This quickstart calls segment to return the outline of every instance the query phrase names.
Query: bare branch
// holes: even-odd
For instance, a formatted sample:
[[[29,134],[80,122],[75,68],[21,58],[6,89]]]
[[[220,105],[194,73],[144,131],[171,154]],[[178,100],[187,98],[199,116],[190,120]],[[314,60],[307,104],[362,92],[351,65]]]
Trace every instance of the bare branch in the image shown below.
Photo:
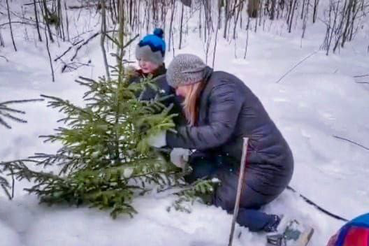
[[[278,83],[291,72],[297,67],[300,65],[309,58],[316,54],[319,51],[315,51],[309,55],[299,62],[288,71],[277,81],[275,82]]]
[[[349,142],[362,148],[369,151],[369,148],[362,145],[358,143],[353,141],[339,136],[333,135],[334,138],[335,136],[335,138]]]
[[[79,46],[78,46],[76,51],[74,55],[71,59],[72,62],[76,57],[80,49],[90,41],[94,38],[100,34],[100,32],[98,32],[94,34],[90,37],[84,42]]]
[[[365,77],[369,77],[369,74],[366,74],[362,75],[357,75],[353,77],[355,78],[360,78]]]
[[[6,62],[10,62],[9,61],[5,56],[0,55],[0,58],[2,58],[6,60]]]

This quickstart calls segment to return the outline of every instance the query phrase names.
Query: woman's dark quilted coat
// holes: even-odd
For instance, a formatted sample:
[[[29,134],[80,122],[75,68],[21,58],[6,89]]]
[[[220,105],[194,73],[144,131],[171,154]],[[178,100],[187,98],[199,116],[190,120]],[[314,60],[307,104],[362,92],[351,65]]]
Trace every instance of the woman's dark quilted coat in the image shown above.
[[[197,150],[212,155],[221,155],[233,160],[232,161],[237,170],[239,166],[242,153],[243,143],[243,138],[248,136],[249,142],[247,155],[246,172],[246,183],[250,188],[259,193],[268,196],[279,194],[284,190],[292,177],[293,169],[293,158],[292,153],[287,143],[274,123],[268,115],[260,101],[246,85],[236,77],[229,73],[218,71],[213,72],[211,68],[207,67],[205,73],[205,86],[199,98],[198,105],[198,120],[195,126],[181,126],[177,128],[177,133],[167,132],[167,142],[170,147],[179,147]]]

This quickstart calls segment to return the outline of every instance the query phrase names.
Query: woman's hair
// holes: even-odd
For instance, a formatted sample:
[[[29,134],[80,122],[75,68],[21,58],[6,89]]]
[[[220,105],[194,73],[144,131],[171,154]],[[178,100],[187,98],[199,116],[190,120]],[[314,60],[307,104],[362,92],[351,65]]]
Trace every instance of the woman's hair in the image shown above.
[[[200,82],[188,85],[189,90],[186,96],[185,97],[184,102],[182,103],[185,116],[188,122],[193,127],[196,123],[198,115],[198,109],[197,105],[199,100],[198,101],[201,92],[204,86],[204,84],[201,80]]]

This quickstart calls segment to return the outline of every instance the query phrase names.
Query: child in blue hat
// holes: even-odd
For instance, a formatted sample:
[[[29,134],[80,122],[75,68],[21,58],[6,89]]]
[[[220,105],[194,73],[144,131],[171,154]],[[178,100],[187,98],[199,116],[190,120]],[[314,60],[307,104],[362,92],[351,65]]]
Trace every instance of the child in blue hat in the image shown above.
[[[173,119],[177,122],[185,121],[182,115],[182,110],[181,103],[178,97],[176,97],[174,89],[168,85],[166,78],[166,69],[164,61],[166,48],[166,44],[164,40],[164,31],[160,28],[156,28],[152,34],[147,35],[140,40],[135,49],[135,53],[139,68],[133,71],[129,71],[130,75],[129,83],[140,83],[143,79],[151,76],[152,82],[156,85],[157,89],[150,87],[146,88],[142,95],[140,96],[141,100],[147,101],[152,99],[156,96],[162,97],[170,95],[171,97],[162,102],[167,106],[173,104],[174,107],[171,112],[180,115]]]
[[[144,100],[149,100],[154,98],[158,93],[162,96],[173,94],[173,90],[171,88],[167,83],[165,78],[166,70],[164,61],[166,45],[164,39],[164,33],[162,29],[156,28],[152,34],[147,35],[142,39],[138,43],[135,50],[136,58],[138,62],[139,68],[133,71],[129,71],[130,75],[129,83],[140,83],[142,79],[151,76],[153,80],[153,82],[159,88],[156,90],[152,89],[151,87],[146,89],[141,99]]]
[[[140,41],[136,47],[136,57],[139,62],[139,65],[143,73],[152,73],[164,64],[164,60],[166,47],[165,41],[163,40],[164,34],[163,30],[157,27],[152,34],[146,36]]]

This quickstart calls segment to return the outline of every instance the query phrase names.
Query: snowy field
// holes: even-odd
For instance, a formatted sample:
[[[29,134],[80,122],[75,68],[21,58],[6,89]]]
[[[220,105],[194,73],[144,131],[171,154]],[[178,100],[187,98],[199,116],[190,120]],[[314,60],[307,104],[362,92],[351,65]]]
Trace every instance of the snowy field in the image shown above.
[[[353,76],[369,73],[368,36],[359,36],[338,53],[327,56],[319,49],[323,40],[325,30],[320,23],[308,27],[305,39],[301,40],[301,30],[288,34],[281,24],[277,23],[256,33],[250,32],[247,58],[243,60],[246,32],[239,32],[237,41],[218,40],[215,69],[229,72],[241,78],[258,96],[290,145],[295,157],[295,170],[291,185],[295,189],[329,211],[349,219],[369,211],[369,150],[339,138],[349,139],[369,148],[369,84],[355,83],[361,81]],[[134,206],[139,213],[133,219],[123,216],[113,221],[107,214],[94,209],[57,206],[50,207],[39,205],[36,197],[29,195],[22,189],[31,185],[24,181],[16,183],[15,200],[9,201],[0,191],[0,246],[109,246],[113,245],[136,246],[174,245],[178,246],[227,245],[232,217],[218,208],[195,204],[190,214],[167,209],[175,198],[161,194],[151,194],[134,200]],[[18,52],[14,52],[7,28],[1,31],[5,40],[6,48],[0,47],[0,54],[8,59],[0,58],[0,102],[8,100],[38,98],[40,94],[52,95],[68,99],[78,104],[82,103],[83,88],[73,81],[80,75],[95,78],[104,74],[103,61],[98,37],[79,51],[78,60],[89,65],[69,73],[61,73],[61,62],[54,63],[56,82],[52,83],[48,57],[44,43],[37,42],[37,32],[19,25],[14,27]],[[16,106],[27,113],[24,117],[29,124],[12,123],[12,130],[0,126],[0,162],[27,157],[37,152],[53,153],[60,146],[43,143],[37,136],[50,134],[58,125],[57,121],[61,116],[58,112],[46,107],[46,101]],[[285,191],[279,198],[263,209],[268,212],[290,216],[314,227],[315,232],[310,246],[325,246],[328,240],[343,223],[320,212],[290,191]],[[175,53],[194,53],[205,59],[205,48],[195,31],[196,19],[189,23],[189,33],[184,39],[184,47]],[[264,246],[265,240],[262,234],[250,233],[246,228],[236,227],[236,235],[242,232],[241,236],[234,241],[234,245]],[[89,13],[82,12],[70,17],[75,19],[75,27],[85,26],[85,30],[77,29],[81,33],[86,30],[99,30],[98,17],[91,19]],[[60,40],[51,45],[51,55],[53,59],[62,54],[71,45]],[[300,61],[311,54],[311,56],[276,83],[284,75]],[[166,55],[166,64],[170,63],[174,53],[170,52]],[[6,16],[1,16],[0,23],[6,22]],[[89,38],[93,32],[81,34]]]

